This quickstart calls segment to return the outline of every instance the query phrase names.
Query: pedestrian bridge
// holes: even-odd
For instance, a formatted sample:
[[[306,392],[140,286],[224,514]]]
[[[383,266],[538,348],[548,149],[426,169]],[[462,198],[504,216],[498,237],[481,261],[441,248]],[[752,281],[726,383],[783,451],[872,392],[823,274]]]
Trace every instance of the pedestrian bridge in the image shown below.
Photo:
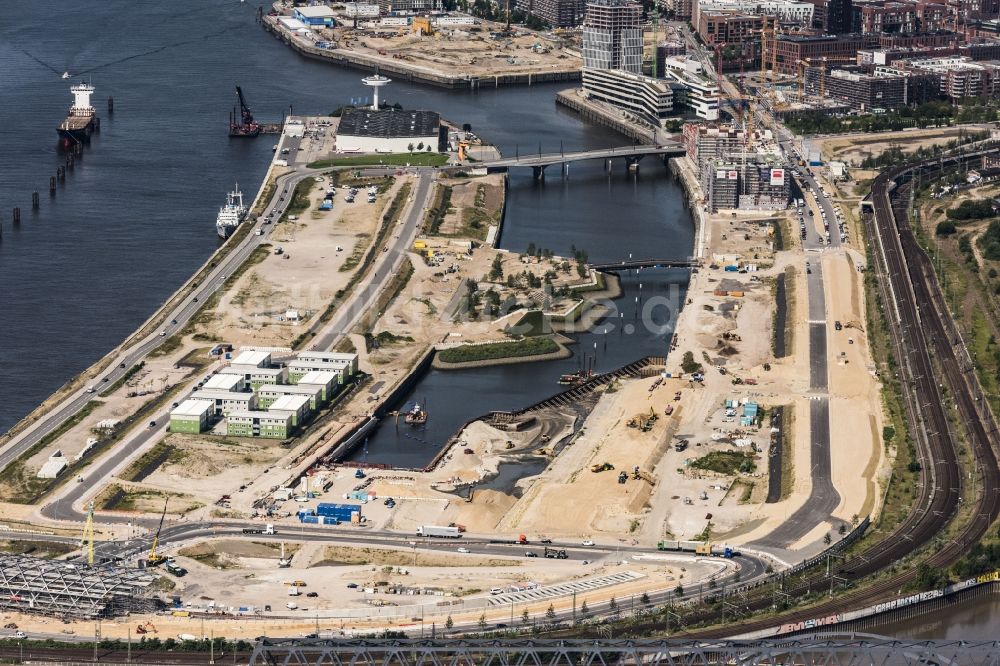
[[[612,159],[624,159],[627,167],[631,170],[637,170],[640,160],[648,156],[658,156],[664,161],[669,158],[683,156],[686,151],[680,143],[671,141],[655,145],[640,145],[614,146],[603,149],[552,153],[518,154],[512,157],[463,164],[452,168],[465,169],[472,168],[485,169],[489,172],[505,172],[514,167],[532,167],[536,179],[543,179],[545,168],[558,164],[562,166],[563,173],[567,172],[570,163],[588,160],[604,160],[609,171]]]
[[[699,266],[700,262],[692,259],[682,260],[656,259],[630,259],[616,262],[590,264],[591,268],[598,271],[611,272],[634,269],[645,268],[694,268]]]

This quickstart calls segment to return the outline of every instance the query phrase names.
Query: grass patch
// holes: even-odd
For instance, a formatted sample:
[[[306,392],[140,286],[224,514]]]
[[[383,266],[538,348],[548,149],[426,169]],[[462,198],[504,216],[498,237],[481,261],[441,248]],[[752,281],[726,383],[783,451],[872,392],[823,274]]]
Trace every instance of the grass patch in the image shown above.
[[[463,345],[438,352],[438,358],[442,361],[448,363],[458,363],[475,361],[522,357],[554,353],[560,349],[559,345],[549,337],[532,337],[520,340],[478,345]]]
[[[551,333],[551,328],[549,324],[548,319],[541,310],[531,310],[524,313],[522,317],[515,323],[507,328],[508,331],[516,331],[517,334],[526,337],[531,337]]]
[[[453,187],[449,186],[438,186],[434,198],[433,203],[427,213],[425,220],[425,226],[429,234],[437,234],[448,212],[452,209],[451,202],[451,198],[453,191]]]
[[[313,178],[306,178],[298,183],[293,192],[288,206],[280,221],[283,222],[287,221],[289,215],[299,215],[304,212],[309,208],[309,196],[312,190],[317,183]]]
[[[782,435],[781,474],[781,488],[780,501],[789,498],[794,484],[794,454],[792,442],[792,436],[794,421],[794,404],[783,405],[782,412],[782,422],[781,427]]]
[[[25,464],[27,460],[37,454],[86,418],[104,402],[94,400],[86,404],[83,408],[38,442],[0,472],[0,501],[23,504],[32,504],[48,488],[53,480],[36,478],[34,471],[26,469]]]
[[[110,511],[152,511],[152,505],[157,505],[156,510],[162,510],[162,501],[174,501],[173,505],[168,507],[170,512],[183,514],[204,506],[200,503],[192,500],[186,501],[179,509],[177,503],[183,496],[152,489],[131,489],[116,485],[109,485],[95,500],[95,505],[99,510]]]
[[[179,349],[183,341],[183,336],[180,334],[176,334],[164,339],[160,346],[151,351],[148,355],[151,359],[168,355]]]
[[[144,367],[145,363],[144,361],[140,361],[139,363],[132,366],[124,375],[98,394],[102,397],[106,397],[120,388],[139,371]]]
[[[359,240],[351,254],[340,267],[337,271],[342,272],[347,272],[354,269],[360,264],[363,257],[370,244],[363,244],[362,240],[370,238],[370,234],[359,234]]]
[[[308,164],[308,168],[323,168],[380,165],[403,166],[441,166],[447,163],[449,155],[433,152],[422,152],[418,153],[401,153],[366,155],[337,158],[316,161]]]
[[[0,542],[0,552],[7,554],[22,555],[29,555],[36,558],[49,559],[55,558],[77,550],[78,546],[72,543],[52,541],[6,540]]]
[[[123,480],[137,482],[141,481],[148,477],[159,467],[167,463],[179,463],[186,457],[185,452],[172,446],[162,440],[142,456],[133,462],[120,476]]]
[[[752,454],[738,451],[716,451],[708,454],[691,462],[689,467],[716,472],[725,475],[734,475],[741,472],[746,473],[752,472],[757,468]]]

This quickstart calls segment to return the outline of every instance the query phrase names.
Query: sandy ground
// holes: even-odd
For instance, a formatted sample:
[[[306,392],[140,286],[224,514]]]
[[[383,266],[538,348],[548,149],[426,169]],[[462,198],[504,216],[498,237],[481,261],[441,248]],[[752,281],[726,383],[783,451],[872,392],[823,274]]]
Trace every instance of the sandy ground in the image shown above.
[[[322,29],[318,31],[321,38],[336,43],[339,48],[396,63],[403,62],[417,69],[452,74],[458,72],[474,76],[488,76],[573,69],[579,66],[579,57],[575,52],[564,50],[563,40],[518,28],[512,38],[492,39],[489,32],[505,30],[503,24],[480,21],[478,25],[456,26],[439,30],[432,35],[422,36],[412,33],[407,27],[347,28]]]
[[[918,149],[945,143],[956,138],[963,133],[991,129],[989,124],[965,125],[960,127],[916,129],[893,132],[881,132],[877,134],[861,133],[842,135],[811,141],[820,145],[823,157],[828,160],[843,161],[849,165],[858,164],[868,155],[877,155],[891,146],[898,146],[906,152],[912,152]]]

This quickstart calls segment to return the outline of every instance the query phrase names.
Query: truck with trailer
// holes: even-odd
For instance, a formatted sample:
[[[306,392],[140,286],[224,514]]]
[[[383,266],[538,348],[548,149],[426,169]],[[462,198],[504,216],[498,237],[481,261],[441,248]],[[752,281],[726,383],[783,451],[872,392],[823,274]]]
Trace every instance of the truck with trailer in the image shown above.
[[[458,527],[454,526],[447,527],[443,526],[424,525],[417,528],[416,535],[421,536],[439,538],[459,538],[462,536]]]
[[[276,534],[273,524],[268,524],[263,528],[255,527],[247,528],[243,528],[242,533],[245,534],[264,534],[271,535]]]
[[[664,540],[657,543],[657,550],[664,551],[691,552],[700,556],[719,557],[730,559],[740,555],[739,551],[732,546],[724,545],[714,545],[707,542],[693,541]]]

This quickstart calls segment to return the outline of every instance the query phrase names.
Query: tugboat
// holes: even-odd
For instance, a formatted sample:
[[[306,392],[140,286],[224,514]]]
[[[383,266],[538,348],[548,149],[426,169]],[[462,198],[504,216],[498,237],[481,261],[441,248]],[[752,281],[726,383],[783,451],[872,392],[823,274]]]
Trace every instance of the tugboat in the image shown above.
[[[593,376],[593,371],[589,370],[583,370],[581,369],[574,373],[562,374],[557,382],[561,385],[574,385],[583,383]]]
[[[90,98],[94,91],[94,86],[82,83],[69,88],[74,97],[74,104],[70,107],[68,116],[57,128],[63,147],[69,147],[76,144],[87,142],[91,134],[99,129],[99,120],[96,115],[94,107],[90,104]]]
[[[413,407],[405,414],[404,419],[405,423],[412,426],[418,426],[426,424],[428,417],[428,413],[422,409],[418,403],[415,403]]]
[[[217,218],[216,226],[217,232],[220,238],[224,239],[228,238],[239,225],[246,213],[246,208],[243,203],[242,193],[240,191],[237,183],[235,191],[228,193],[226,204],[220,208]]]

